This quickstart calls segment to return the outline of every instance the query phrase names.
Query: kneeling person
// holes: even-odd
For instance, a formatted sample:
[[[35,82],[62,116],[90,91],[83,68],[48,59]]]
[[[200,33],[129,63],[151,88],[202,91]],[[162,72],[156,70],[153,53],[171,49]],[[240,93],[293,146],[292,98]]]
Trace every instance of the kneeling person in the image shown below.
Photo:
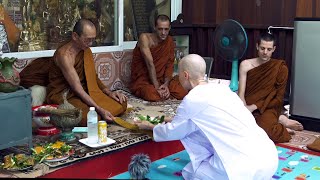
[[[228,86],[218,84],[208,83],[203,79],[206,68],[206,64],[203,58],[199,55],[191,54],[183,58],[179,64],[179,78],[182,85],[189,92],[184,98],[182,102],[177,109],[177,113],[170,123],[154,125],[146,121],[136,122],[140,129],[148,129],[153,130],[154,141],[165,141],[180,140],[184,146],[190,157],[191,161],[183,170],[182,174],[185,179],[217,179],[221,180],[230,179],[243,179],[248,180],[267,179],[271,179],[278,167],[278,153],[275,145],[269,138],[265,131],[257,125],[253,116],[243,103],[236,93],[232,92]]]

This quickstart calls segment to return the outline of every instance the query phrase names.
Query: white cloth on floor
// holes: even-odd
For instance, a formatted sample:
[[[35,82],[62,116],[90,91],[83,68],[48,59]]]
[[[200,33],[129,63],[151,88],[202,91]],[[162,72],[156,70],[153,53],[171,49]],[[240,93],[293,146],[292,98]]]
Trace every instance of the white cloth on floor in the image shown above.
[[[243,103],[236,93],[232,92],[228,86],[218,84],[211,83],[203,85],[199,85],[190,91],[179,106],[176,115],[170,123],[156,125],[153,130],[154,140],[159,141],[181,140],[190,157],[191,162],[185,167],[182,174],[185,179],[216,179],[221,180],[225,179],[238,180],[247,180],[270,179],[276,171],[278,166],[278,153],[275,145],[269,138],[263,129],[258,126],[253,116],[243,104]]]

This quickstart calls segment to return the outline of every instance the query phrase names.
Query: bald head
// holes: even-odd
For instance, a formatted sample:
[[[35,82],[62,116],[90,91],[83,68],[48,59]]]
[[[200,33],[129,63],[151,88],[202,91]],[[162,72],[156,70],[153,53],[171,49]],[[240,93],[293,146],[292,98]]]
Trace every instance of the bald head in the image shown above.
[[[189,54],[180,60],[179,67],[179,71],[184,71],[188,72],[191,80],[196,80],[203,79],[206,69],[206,64],[204,59],[200,56],[196,54]]]
[[[81,19],[77,21],[74,27],[73,32],[75,32],[80,36],[82,35],[85,27],[94,28],[95,30],[95,25],[92,23],[93,22],[87,19]]]

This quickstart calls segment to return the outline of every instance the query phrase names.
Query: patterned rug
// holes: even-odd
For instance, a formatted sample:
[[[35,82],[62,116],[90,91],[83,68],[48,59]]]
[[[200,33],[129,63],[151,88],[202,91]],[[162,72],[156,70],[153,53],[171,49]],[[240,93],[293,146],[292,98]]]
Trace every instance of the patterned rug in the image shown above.
[[[320,133],[319,132],[315,132],[304,130],[302,131],[296,131],[294,135],[292,135],[292,139],[287,143],[279,143],[288,146],[297,148],[305,150],[312,152],[314,151],[308,149],[307,146],[309,144],[313,143],[315,140],[316,139],[320,137]]]
[[[283,147],[277,146],[279,157],[279,163],[278,168],[275,174],[272,178],[275,180],[281,179],[286,180],[318,180],[320,176],[320,157],[303,152],[301,152]],[[159,179],[174,180],[183,179],[181,172],[181,170],[191,161],[186,151],[181,151],[181,152],[171,155],[151,163],[150,170],[146,177],[150,179]],[[130,179],[130,175],[129,172],[126,172],[113,177],[110,179]]]
[[[54,171],[65,166],[78,161],[91,158],[97,156],[108,153],[125,148],[138,143],[151,140],[151,137],[143,133],[135,131],[132,131],[115,124],[108,124],[108,137],[117,141],[114,144],[100,148],[92,148],[85,145],[79,142],[79,140],[86,137],[86,133],[75,133],[76,139],[72,142],[67,143],[75,149],[75,153],[67,159],[55,162],[46,162],[36,165],[33,169],[23,172],[19,171],[15,172],[11,172],[0,169],[0,177],[28,177],[26,178],[34,177],[38,177],[43,175]],[[158,116],[164,115],[168,117],[172,117],[175,113],[175,111],[180,102],[181,101],[175,100],[169,100],[162,102],[155,103],[142,100],[133,96],[129,93],[124,91],[122,92],[128,96],[128,102],[130,105],[130,110],[121,117],[121,119],[132,123],[134,117],[135,117],[139,114],[143,115]],[[29,154],[31,153],[27,145],[23,146],[17,146],[5,149],[0,151],[0,159],[2,160],[4,156],[13,153],[22,153]],[[57,141],[61,137],[58,135],[48,137],[33,135],[33,145],[44,144]]]

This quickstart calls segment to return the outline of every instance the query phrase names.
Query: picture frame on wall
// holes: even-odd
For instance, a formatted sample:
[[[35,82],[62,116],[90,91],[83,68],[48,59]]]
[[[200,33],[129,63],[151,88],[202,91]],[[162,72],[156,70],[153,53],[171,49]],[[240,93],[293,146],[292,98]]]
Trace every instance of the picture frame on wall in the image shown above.
[[[0,24],[0,49],[1,49],[0,51],[2,51],[2,53],[9,53],[10,51],[10,47],[9,45],[7,33],[5,28],[4,24]]]

